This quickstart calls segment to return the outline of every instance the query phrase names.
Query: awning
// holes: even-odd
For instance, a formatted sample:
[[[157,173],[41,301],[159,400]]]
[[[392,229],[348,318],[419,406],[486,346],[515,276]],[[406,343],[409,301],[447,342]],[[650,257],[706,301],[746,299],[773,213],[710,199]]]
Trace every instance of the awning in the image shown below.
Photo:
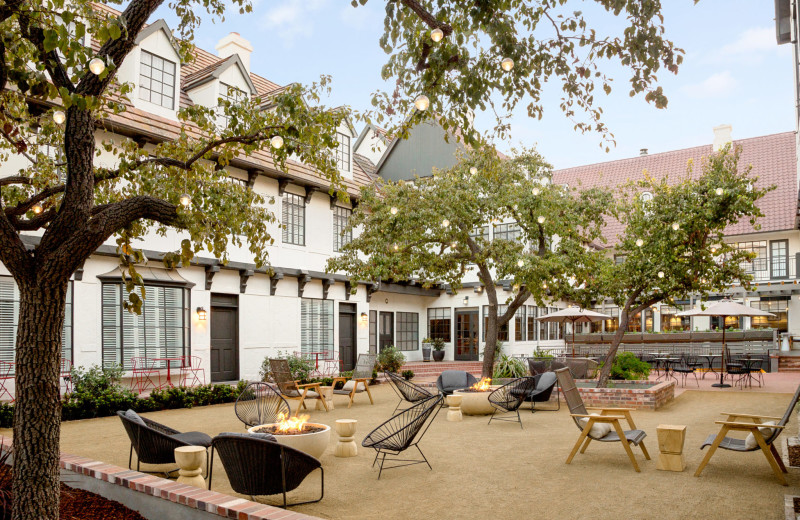
[[[180,275],[177,270],[170,270],[161,268],[141,267],[136,267],[135,270],[141,277],[145,284],[149,284],[179,286],[189,288],[194,287],[195,284],[187,280]],[[122,270],[119,267],[107,273],[96,276],[102,281],[111,282],[119,282],[122,278]]]

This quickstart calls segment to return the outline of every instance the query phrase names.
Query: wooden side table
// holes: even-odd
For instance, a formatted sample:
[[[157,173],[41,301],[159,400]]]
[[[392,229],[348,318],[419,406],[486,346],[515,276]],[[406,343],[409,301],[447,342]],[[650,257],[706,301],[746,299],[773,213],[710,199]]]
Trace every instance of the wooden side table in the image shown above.
[[[354,435],[356,430],[357,420],[351,419],[340,419],[335,421],[335,429],[339,437],[334,453],[335,457],[355,457],[357,454],[357,445],[354,439]]]
[[[319,389],[322,397],[327,405],[327,411],[334,410],[333,391],[333,386],[320,386]],[[319,411],[325,410],[325,406],[321,400],[316,400],[316,404],[315,408]]]
[[[201,488],[206,488],[206,483],[202,475],[202,469],[205,463],[206,455],[206,449],[201,446],[183,446],[174,449],[174,455],[176,463],[179,467],[179,476],[176,482]]]
[[[660,454],[657,463],[657,469],[661,470],[670,471],[682,472],[686,466],[685,457],[683,452],[686,430],[686,425],[659,425],[657,428],[657,434]]]
[[[461,407],[463,396],[459,395],[448,395],[447,398],[448,409],[447,416],[447,420],[451,422],[458,422],[463,420],[463,417],[460,406]]]

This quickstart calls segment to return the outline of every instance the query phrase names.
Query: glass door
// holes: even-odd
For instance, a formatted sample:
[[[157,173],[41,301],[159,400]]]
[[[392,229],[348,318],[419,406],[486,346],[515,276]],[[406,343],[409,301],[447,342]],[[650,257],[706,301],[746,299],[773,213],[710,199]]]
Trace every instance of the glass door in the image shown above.
[[[479,359],[478,354],[479,343],[478,328],[479,315],[477,310],[463,311],[456,310],[456,331],[454,355],[454,360],[467,361],[475,361]]]

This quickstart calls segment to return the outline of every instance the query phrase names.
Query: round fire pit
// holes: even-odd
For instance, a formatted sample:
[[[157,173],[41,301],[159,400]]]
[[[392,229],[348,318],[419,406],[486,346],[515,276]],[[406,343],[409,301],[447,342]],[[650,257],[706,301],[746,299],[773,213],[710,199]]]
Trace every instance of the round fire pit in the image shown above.
[[[482,391],[477,391],[468,389],[456,390],[452,394],[462,396],[461,408],[461,412],[466,415],[487,415],[493,413],[493,408],[488,399],[489,394],[497,387]]]
[[[317,423],[305,423],[303,432],[297,433],[277,432],[273,431],[277,426],[276,422],[252,427],[248,429],[248,433],[269,433],[273,435],[279,443],[304,452],[318,459],[319,459],[328,447],[330,435],[330,427],[326,425]]]

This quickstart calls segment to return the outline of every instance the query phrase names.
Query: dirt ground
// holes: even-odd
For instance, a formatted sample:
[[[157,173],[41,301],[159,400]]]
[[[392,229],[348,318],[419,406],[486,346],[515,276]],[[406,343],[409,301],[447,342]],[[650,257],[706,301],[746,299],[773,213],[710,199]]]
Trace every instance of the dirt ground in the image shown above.
[[[374,453],[359,446],[365,435],[389,417],[398,399],[386,383],[372,388],[376,404],[370,405],[366,394],[359,394],[350,410],[345,396],[334,396],[336,409],[330,412],[316,411],[309,400],[311,420],[331,425],[339,418],[357,419],[358,457],[342,459],[332,456],[337,435],[332,434],[328,451],[321,458],[325,472],[325,498],[319,503],[295,507],[295,511],[326,518],[346,519],[469,518],[513,518],[576,519],[580,518],[649,519],[694,518],[783,519],[784,494],[800,494],[800,473],[789,468],[789,488],[779,485],[761,452],[739,453],[719,450],[699,479],[692,476],[705,452],[698,447],[709,434],[718,431],[719,412],[734,412],[782,416],[791,394],[742,391],[734,388],[724,392],[685,391],[670,404],[656,412],[633,412],[637,426],[649,433],[645,443],[654,460],[658,450],[655,428],[660,424],[688,425],[685,449],[687,468],[683,473],[657,471],[655,460],[645,461],[640,449],[633,449],[643,472],[635,473],[620,443],[592,443],[585,454],[578,454],[569,466],[564,462],[579,433],[563,404],[559,412],[522,410],[523,430],[515,423],[495,422],[488,426],[486,417],[465,417],[463,422],[447,422],[445,408],[436,418],[420,445],[434,469],[419,465],[384,471],[381,480],[372,464]],[[62,451],[126,467],[130,444],[118,417],[67,422],[62,425]],[[150,413],[145,416],[182,431],[198,430],[213,435],[225,431],[244,432],[231,404]],[[312,498],[319,490],[319,474],[313,474],[289,498],[295,500]],[[215,464],[213,490],[233,494],[221,464]],[[798,427],[795,416],[786,431],[796,436]],[[277,503],[276,497],[260,497],[266,503]]]

